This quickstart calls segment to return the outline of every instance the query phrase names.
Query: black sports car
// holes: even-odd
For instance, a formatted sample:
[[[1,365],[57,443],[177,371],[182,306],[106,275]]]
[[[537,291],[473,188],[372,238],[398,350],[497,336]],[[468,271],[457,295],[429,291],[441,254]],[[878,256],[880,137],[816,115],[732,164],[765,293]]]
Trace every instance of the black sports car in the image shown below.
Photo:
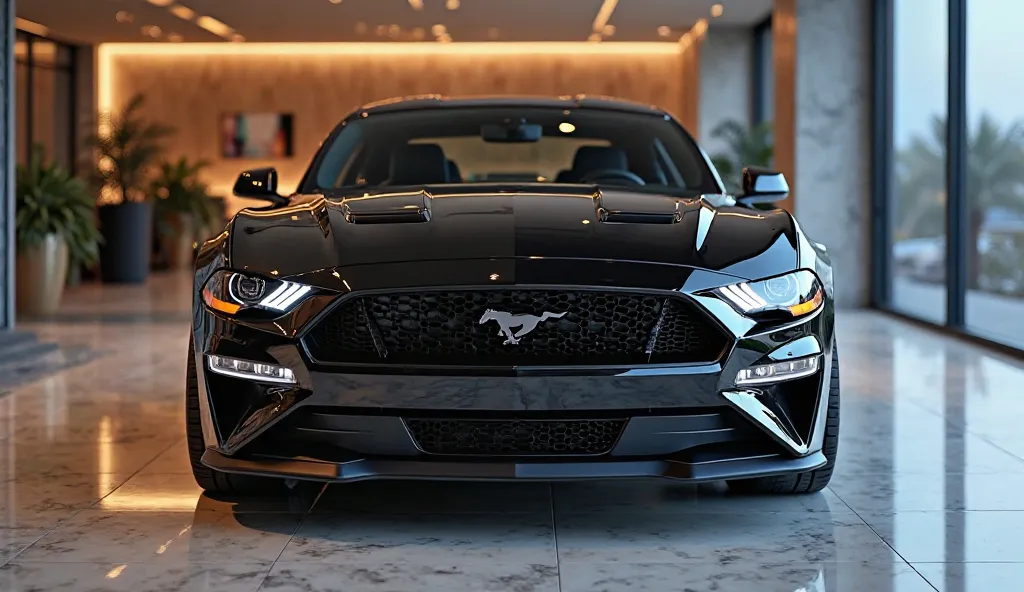
[[[369,105],[349,115],[326,138],[293,196],[280,196],[274,169],[245,171],[235,185],[235,195],[272,202],[269,207],[243,209],[196,253],[193,331],[187,367],[187,441],[196,480],[206,490],[243,493],[258,485],[309,480],[344,482],[375,478],[538,480],[639,477],[727,481],[739,490],[801,493],[823,489],[831,475],[837,451],[840,398],[830,262],[823,246],[808,239],[788,212],[769,205],[789,192],[782,174],[752,168],[743,170],[743,196],[729,196],[705,153],[676,121],[658,109],[615,100],[580,97],[550,99],[421,97]]]

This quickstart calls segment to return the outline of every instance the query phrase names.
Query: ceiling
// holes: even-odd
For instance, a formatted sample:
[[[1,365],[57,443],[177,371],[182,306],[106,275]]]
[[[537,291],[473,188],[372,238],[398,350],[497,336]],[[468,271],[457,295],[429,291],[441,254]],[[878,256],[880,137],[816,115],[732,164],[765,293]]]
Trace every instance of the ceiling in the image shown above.
[[[675,41],[701,18],[708,18],[712,27],[752,25],[768,16],[773,0],[720,0],[722,16],[711,18],[714,0],[601,0],[232,0],[182,0],[176,3],[194,12],[192,20],[183,20],[170,12],[172,0],[16,0],[17,16],[48,28],[52,36],[84,43],[160,41],[209,42],[232,38],[231,30],[216,36],[196,24],[200,16],[214,17],[249,42],[347,42],[436,40],[435,32],[450,35],[450,41],[585,41],[592,33],[595,20],[603,5],[615,5],[608,22],[615,29],[604,41]]]

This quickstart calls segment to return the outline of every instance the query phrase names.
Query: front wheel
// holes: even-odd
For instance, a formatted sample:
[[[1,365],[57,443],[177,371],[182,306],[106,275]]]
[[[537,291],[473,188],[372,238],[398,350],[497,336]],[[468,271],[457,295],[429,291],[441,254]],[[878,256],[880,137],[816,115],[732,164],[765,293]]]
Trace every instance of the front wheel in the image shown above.
[[[750,479],[731,480],[727,483],[732,490],[744,493],[800,494],[819,492],[827,486],[833,473],[838,448],[840,415],[840,373],[837,347],[833,342],[833,351],[825,432],[822,450],[827,460],[826,464],[820,468],[805,472]]]
[[[205,466],[200,460],[206,449],[202,429],[199,401],[200,394],[197,375],[193,342],[190,337],[187,359],[185,399],[186,399],[186,431],[188,450],[192,470],[196,483],[208,493],[239,496],[273,493],[283,490],[283,480],[225,473]]]

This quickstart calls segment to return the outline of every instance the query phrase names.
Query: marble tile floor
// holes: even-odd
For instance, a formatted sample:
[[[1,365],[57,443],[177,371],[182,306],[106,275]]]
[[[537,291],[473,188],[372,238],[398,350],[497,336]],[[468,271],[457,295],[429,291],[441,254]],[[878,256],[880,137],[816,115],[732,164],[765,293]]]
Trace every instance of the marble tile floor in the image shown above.
[[[188,322],[173,319],[189,305],[166,300],[173,277],[158,277],[146,290],[108,291],[103,305],[112,312],[119,296],[128,312],[170,314],[130,325],[100,320],[28,324],[42,337],[65,345],[104,349],[103,356],[16,387],[0,399],[0,590],[135,590],[554,591],[651,590],[792,592],[855,591],[907,592],[911,591],[1024,590],[1024,364],[874,312],[845,312],[840,317],[843,389],[840,461],[830,487],[820,494],[800,497],[734,496],[719,484],[683,485],[661,482],[510,483],[498,484],[369,482],[343,486],[302,485],[287,498],[210,499],[194,485],[185,456],[181,391]],[[88,309],[72,295],[69,310]]]

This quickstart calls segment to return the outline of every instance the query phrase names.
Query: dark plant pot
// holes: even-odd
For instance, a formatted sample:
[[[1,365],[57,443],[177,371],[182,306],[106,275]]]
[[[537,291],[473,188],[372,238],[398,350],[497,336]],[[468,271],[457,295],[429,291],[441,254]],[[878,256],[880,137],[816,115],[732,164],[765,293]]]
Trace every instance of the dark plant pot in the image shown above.
[[[126,202],[121,204],[98,207],[101,232],[104,238],[104,243],[100,248],[100,274],[103,282],[112,283],[143,283],[149,273],[152,238],[152,204],[148,202],[139,203]]]

